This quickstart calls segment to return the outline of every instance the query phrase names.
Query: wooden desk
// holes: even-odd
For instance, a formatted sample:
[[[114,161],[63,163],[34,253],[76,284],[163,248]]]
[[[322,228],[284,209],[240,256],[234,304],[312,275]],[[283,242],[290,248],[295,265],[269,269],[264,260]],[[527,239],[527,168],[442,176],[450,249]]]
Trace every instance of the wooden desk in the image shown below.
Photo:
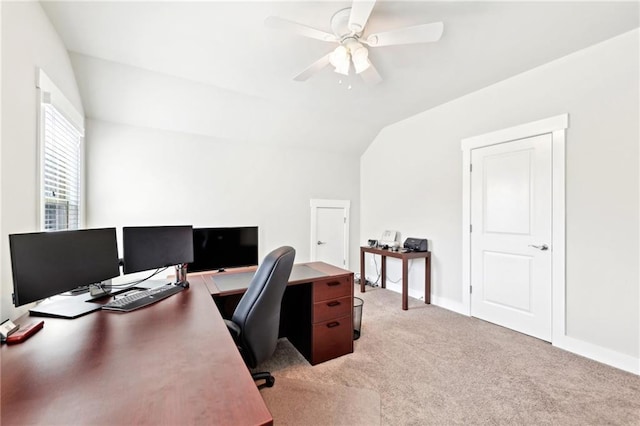
[[[190,288],[148,307],[127,313],[99,311],[73,320],[46,318],[23,317],[15,322],[22,323],[44,319],[45,327],[24,343],[1,347],[2,425],[47,424],[90,424],[94,425],[161,424],[271,425],[273,420],[221,317],[212,300],[203,278],[189,275]]]
[[[365,285],[366,281],[365,270],[365,253],[370,253],[381,256],[381,287],[386,288],[386,258],[391,257],[401,259],[402,263],[402,310],[408,310],[408,259],[425,258],[425,304],[430,304],[431,282],[431,271],[430,252],[409,252],[405,253],[390,251],[392,250],[362,246],[360,249],[360,268],[361,272],[360,277],[360,291],[365,293]]]
[[[280,336],[288,339],[309,362],[313,365],[353,352],[353,272],[321,262],[294,264],[282,302]],[[240,295],[244,293],[256,269],[252,267],[219,273],[208,273],[202,275],[212,296],[217,299],[231,299],[231,306],[221,308],[230,316],[238,301]]]

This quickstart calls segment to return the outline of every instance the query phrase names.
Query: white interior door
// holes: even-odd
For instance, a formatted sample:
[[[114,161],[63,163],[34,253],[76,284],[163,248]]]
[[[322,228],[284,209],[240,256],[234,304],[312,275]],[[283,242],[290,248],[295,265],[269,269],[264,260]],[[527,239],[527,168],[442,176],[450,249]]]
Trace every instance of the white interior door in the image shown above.
[[[349,210],[349,203],[342,201],[320,200],[312,200],[311,257],[312,261],[321,261],[339,267],[344,268],[348,268]]]
[[[551,267],[552,215],[552,134],[548,134],[471,150],[471,315],[550,342],[552,335],[552,271]]]

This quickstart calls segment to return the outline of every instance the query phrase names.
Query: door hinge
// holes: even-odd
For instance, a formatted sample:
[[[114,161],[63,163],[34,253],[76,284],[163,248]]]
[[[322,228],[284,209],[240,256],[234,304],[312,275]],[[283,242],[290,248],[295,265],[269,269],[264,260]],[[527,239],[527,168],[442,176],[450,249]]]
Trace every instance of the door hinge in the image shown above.
[[[470,286],[470,294],[472,294],[472,286]]]
[[[472,164],[470,164],[470,172],[472,172]]]
[[[472,226],[470,223],[470,232],[472,232]]]
[[[347,219],[345,216],[343,219],[343,223],[346,223]]]

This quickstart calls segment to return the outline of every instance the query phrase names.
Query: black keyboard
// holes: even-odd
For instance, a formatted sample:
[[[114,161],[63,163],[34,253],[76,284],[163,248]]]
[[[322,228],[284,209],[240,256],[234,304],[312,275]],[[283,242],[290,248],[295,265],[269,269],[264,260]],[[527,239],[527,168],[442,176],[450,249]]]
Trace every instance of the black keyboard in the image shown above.
[[[137,292],[111,301],[103,305],[101,309],[124,312],[129,312],[149,305],[155,303],[179,292],[185,289],[184,287],[172,284],[168,284],[162,286]]]

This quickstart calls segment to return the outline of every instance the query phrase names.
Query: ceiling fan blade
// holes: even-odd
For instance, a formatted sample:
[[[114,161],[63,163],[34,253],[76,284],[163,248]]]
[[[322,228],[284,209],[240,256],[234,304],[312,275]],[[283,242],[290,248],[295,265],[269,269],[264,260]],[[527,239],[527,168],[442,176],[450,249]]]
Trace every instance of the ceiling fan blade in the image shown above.
[[[334,52],[330,52],[312,64],[303,71],[294,77],[293,79],[297,81],[304,81],[319,71],[330,63],[330,55]]]
[[[407,44],[431,42],[438,41],[442,35],[444,26],[442,22],[425,24],[388,31],[369,35],[366,39],[365,43],[373,47]]]
[[[335,35],[310,27],[302,24],[287,20],[283,18],[272,16],[270,16],[265,19],[265,25],[271,28],[285,30],[293,32],[303,36],[329,42],[334,42],[338,41]]]
[[[353,0],[353,1],[349,18],[348,27],[352,32],[358,33],[362,32],[367,22],[375,4],[375,0]]]
[[[382,80],[382,78],[373,65],[369,60],[370,66],[365,70],[359,74],[362,78],[365,83],[371,85],[379,84]]]

